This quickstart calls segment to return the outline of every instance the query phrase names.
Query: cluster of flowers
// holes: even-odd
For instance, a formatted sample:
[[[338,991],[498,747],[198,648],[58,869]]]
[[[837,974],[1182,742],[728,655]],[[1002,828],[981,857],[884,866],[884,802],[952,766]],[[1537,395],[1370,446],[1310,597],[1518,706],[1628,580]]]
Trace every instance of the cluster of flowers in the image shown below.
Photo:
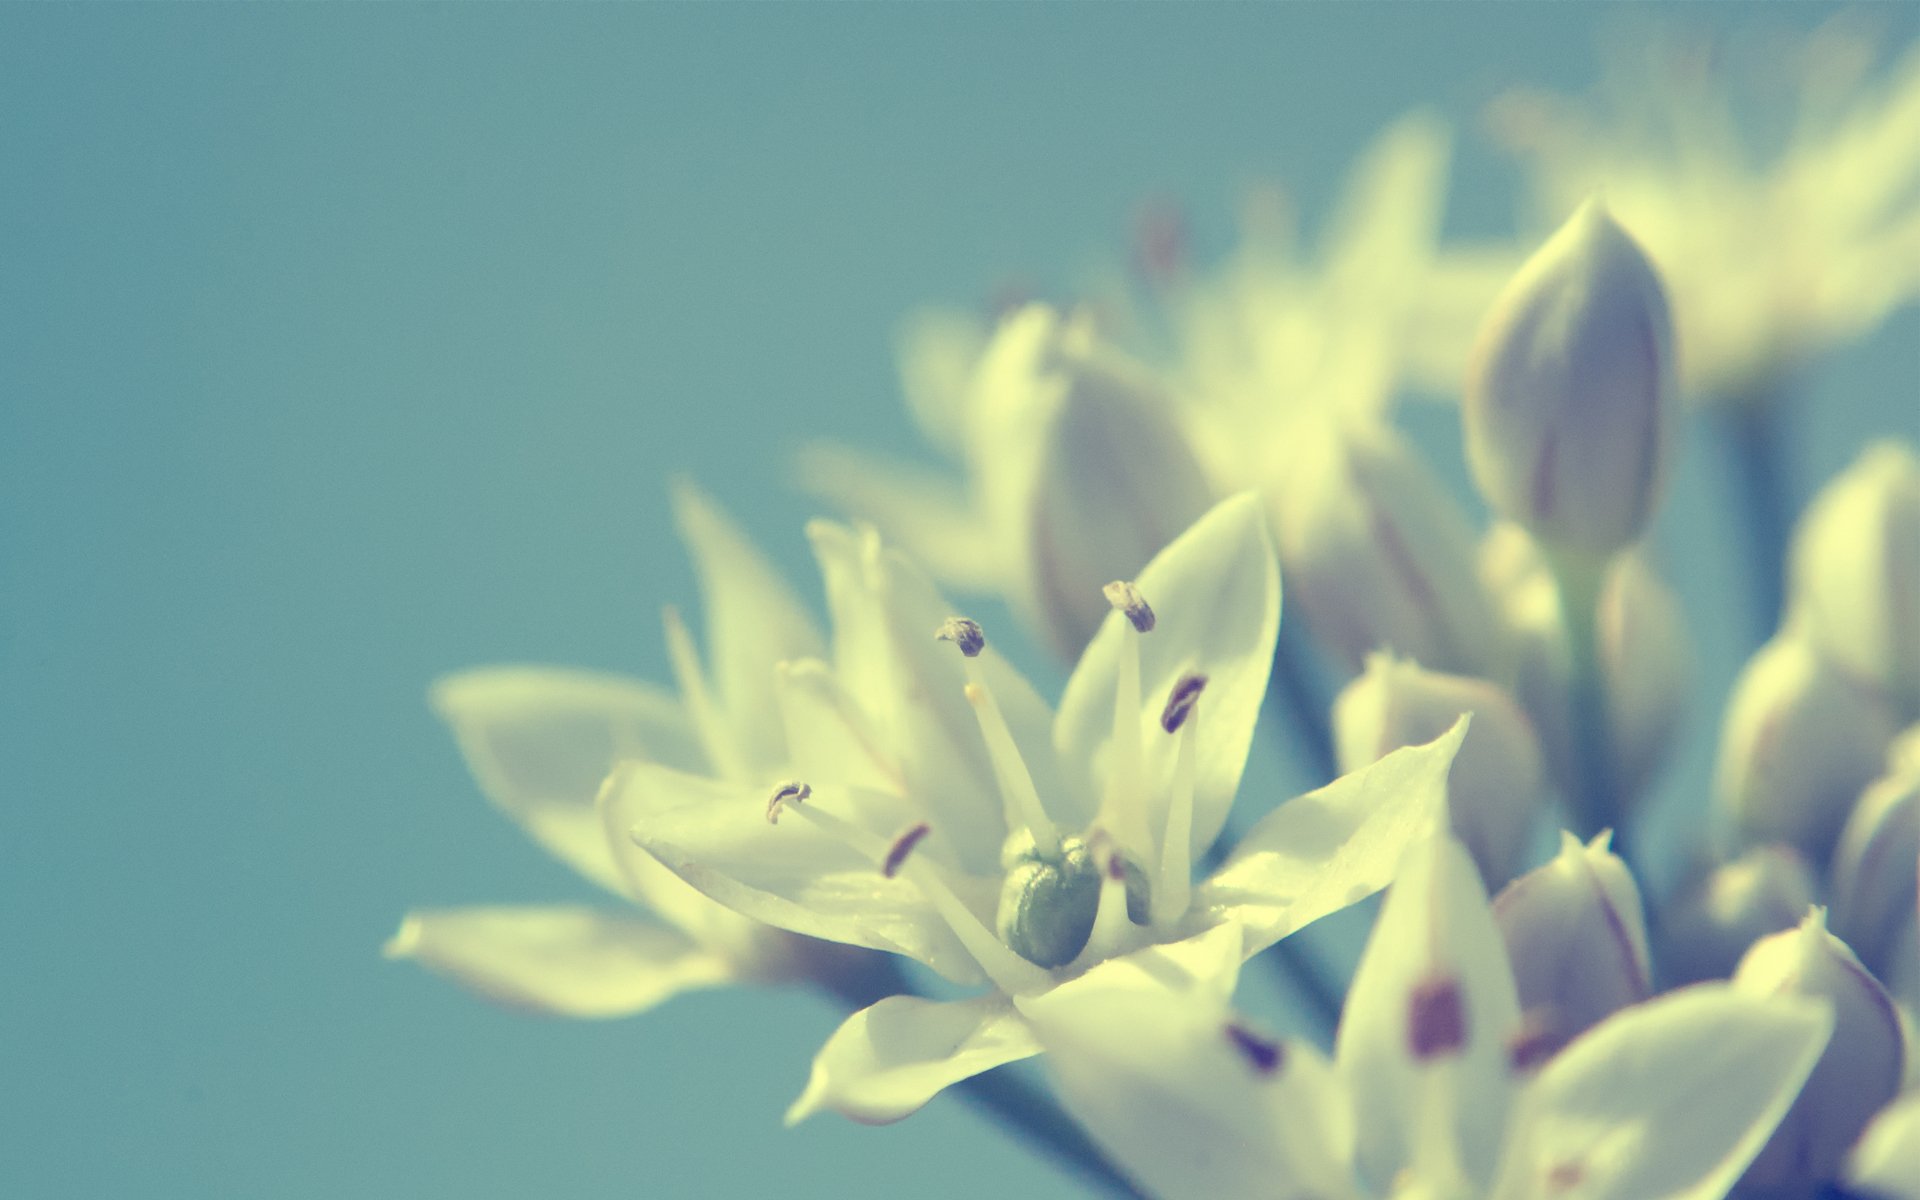
[[[1738,227],[1715,199],[1705,239],[1636,154],[1524,261],[1435,248],[1445,132],[1426,115],[1396,124],[1366,159],[1319,271],[1292,261],[1269,196],[1255,210],[1248,249],[1216,280],[1193,279],[1164,225],[1146,257],[1154,315],[1117,296],[1072,313],[1026,304],[988,321],[937,313],[910,324],[902,365],[915,417],[965,471],[960,483],[833,446],[808,453],[807,477],[862,522],[809,524],[830,620],[825,630],[713,501],[683,486],[674,503],[706,597],[705,653],[672,609],[664,622],[678,693],[615,677],[547,668],[480,669],[442,681],[434,695],[484,789],[547,848],[642,912],[571,906],[415,911],[388,947],[506,1002],[576,1016],[631,1014],[685,990],[738,982],[814,985],[852,1010],[818,1054],[789,1121],[829,1108],[867,1123],[903,1119],[943,1090],[1044,1052],[1058,1101],[1019,1100],[1028,1131],[1117,1191],[1173,1197],[1673,1197],[1920,1196],[1920,1104],[1908,1053],[1920,977],[1920,458],[1897,442],[1875,444],[1812,502],[1792,538],[1785,620],[1737,681],[1723,724],[1713,844],[1678,888],[1648,906],[1629,864],[1647,794],[1687,698],[1684,614],[1645,551],[1688,395],[1756,407],[1791,361],[1867,327],[1920,286],[1920,271],[1863,299],[1848,256],[1796,241],[1849,219],[1908,255],[1875,276],[1920,265],[1920,208],[1910,196],[1920,138],[1920,56],[1884,102],[1841,111],[1826,134],[1801,130],[1774,184],[1722,189],[1762,211]],[[1262,955],[1312,990],[1315,968],[1281,939],[1385,889],[1386,898],[1339,1010],[1331,1050],[1269,1036],[1232,1006],[1241,964]],[[1305,739],[1324,754],[1324,785],[1240,826],[1229,816],[1269,693],[1290,696]],[[1497,523],[1480,533],[1393,422],[1403,384],[1463,378],[1460,412],[1471,476]],[[993,592],[1076,666],[1054,708],[939,588]],[[1589,189],[1605,160],[1551,101],[1509,97],[1501,126],[1541,156],[1544,195]],[[1847,146],[1840,199],[1789,185]],[[1837,32],[1807,48],[1809,77],[1832,82]],[[1527,871],[1549,819],[1566,824],[1557,855]]]

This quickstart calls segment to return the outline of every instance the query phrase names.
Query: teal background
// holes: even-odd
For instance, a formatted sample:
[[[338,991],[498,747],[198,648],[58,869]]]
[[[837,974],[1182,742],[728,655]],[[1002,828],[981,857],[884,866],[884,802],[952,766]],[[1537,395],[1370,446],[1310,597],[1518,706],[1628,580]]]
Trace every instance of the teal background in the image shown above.
[[[946,1098],[905,1124],[873,1131],[827,1116],[789,1132],[777,1120],[835,1014],[803,996],[737,991],[682,999],[633,1022],[573,1023],[513,1016],[376,952],[408,906],[588,896],[481,801],[422,697],[434,676],[468,664],[529,659],[604,666],[665,679],[657,608],[695,595],[667,517],[663,481],[681,471],[707,485],[811,589],[787,457],[809,435],[913,451],[891,371],[889,331],[910,305],[981,298],[1012,277],[1054,290],[1121,254],[1139,201],[1170,194],[1192,204],[1203,260],[1223,250],[1239,189],[1278,176],[1319,216],[1353,152],[1408,106],[1429,102],[1463,123],[1453,223],[1469,234],[1509,229],[1512,179],[1469,120],[1503,84],[1586,88],[1598,35],[1646,12],[1514,6],[1059,7],[10,7],[0,15],[0,1041],[0,1195],[26,1197],[1051,1196],[1063,1183]],[[1704,795],[1719,700],[1746,647],[1714,458],[1696,437],[1662,533],[1697,623],[1702,704],[1666,803]],[[1808,375],[1799,487],[1840,467],[1869,434],[1920,435],[1912,311]],[[1719,6],[1681,14],[1708,29],[1761,20],[1807,29],[1830,9]],[[1457,440],[1431,412],[1419,424],[1457,480]],[[1880,9],[1894,43],[1914,37],[1920,9]],[[1266,759],[1254,778],[1281,788],[1286,768]]]

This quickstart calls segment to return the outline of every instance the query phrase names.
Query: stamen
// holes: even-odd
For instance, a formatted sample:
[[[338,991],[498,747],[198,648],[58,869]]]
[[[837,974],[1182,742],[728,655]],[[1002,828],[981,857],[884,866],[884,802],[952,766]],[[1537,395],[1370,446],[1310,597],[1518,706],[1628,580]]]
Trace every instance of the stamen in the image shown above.
[[[787,781],[778,785],[772,794],[766,806],[766,818],[770,824],[777,825],[780,814],[788,804],[798,804],[805,801],[811,797],[811,787],[803,782]]]
[[[1189,671],[1181,675],[1172,689],[1161,717],[1162,728],[1169,734],[1177,732],[1186,720],[1207,683],[1206,677]]]
[[[699,656],[689,632],[675,607],[667,606],[662,613],[665,635],[672,668],[700,743],[716,773],[723,778],[739,779],[745,775],[744,760],[729,735],[727,723],[720,719],[707,688]]]
[[[1152,893],[1154,925],[1163,928],[1184,916],[1191,900],[1193,806],[1196,776],[1197,701],[1206,684],[1205,678],[1189,672],[1176,681],[1162,718],[1162,727],[1178,739],[1174,776],[1162,846],[1158,881]]]
[[[1416,1061],[1424,1063],[1444,1055],[1455,1055],[1466,1046],[1465,1007],[1459,981],[1451,976],[1434,976],[1416,983],[1410,998],[1408,1013],[1409,1050]]]
[[[1094,923],[1085,946],[1075,960],[1074,966],[1081,968],[1116,957],[1127,951],[1135,937],[1133,924],[1128,915],[1127,872],[1124,856],[1116,845],[1104,841],[1092,849],[1101,865],[1101,890]]]
[[[1104,586],[1103,593],[1113,608],[1124,613],[1137,632],[1149,632],[1155,627],[1155,614],[1133,582],[1117,580]]]
[[[955,643],[965,657],[970,659],[978,656],[986,646],[982,628],[978,623],[966,618],[950,617],[937,628],[934,635],[936,639]]]
[[[880,867],[885,878],[892,878],[896,876],[914,849],[931,831],[929,823],[921,822],[909,828],[895,839]]]
[[[1223,1028],[1228,1039],[1259,1075],[1270,1076],[1278,1072],[1283,1065],[1285,1054],[1285,1044],[1259,1034],[1236,1022],[1230,1022]]]

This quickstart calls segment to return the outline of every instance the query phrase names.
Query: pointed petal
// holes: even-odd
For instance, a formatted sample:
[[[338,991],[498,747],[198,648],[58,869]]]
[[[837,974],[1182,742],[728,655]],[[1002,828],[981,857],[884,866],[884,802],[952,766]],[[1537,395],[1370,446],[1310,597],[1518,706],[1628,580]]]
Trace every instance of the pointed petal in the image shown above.
[[[689,768],[699,766],[702,757],[676,701],[658,688],[616,676],[554,667],[484,667],[444,677],[431,688],[430,703],[453,731],[471,772],[488,798],[514,818],[549,851],[593,881],[619,893],[623,889],[593,806],[605,776],[620,759],[641,758]]]
[[[753,766],[773,766],[784,758],[783,732],[773,688],[773,666],[782,660],[822,655],[825,647],[812,618],[781,575],[742,532],[703,492],[683,481],[673,488],[674,515],[692,558],[703,594],[709,669],[736,743]]]
[[[1244,924],[1249,955],[1319,918],[1355,903],[1389,884],[1411,846],[1443,826],[1448,772],[1466,730],[1465,720],[1428,745],[1398,749],[1374,763],[1280,806],[1250,828],[1222,868],[1197,890],[1197,903],[1222,918]]]
[[[1003,1064],[1029,1057],[1041,1048],[1006,997],[996,994],[962,1001],[940,1002],[912,996],[892,996],[850,1016],[816,1055],[808,1085],[785,1115],[790,1126],[828,1107],[865,1124],[886,1124],[911,1115],[946,1087]]]
[[[1048,1053],[1048,1066],[1064,1105],[1113,1159],[1151,1194],[1172,1198],[1271,1198],[1279,1181],[1288,1181],[1297,1194],[1334,1199],[1354,1195],[1347,1160],[1352,1148],[1353,1114],[1332,1070],[1309,1044],[1269,1039],[1236,1019],[1219,990],[1123,959],[1111,961],[1042,995],[1018,1001]],[[1238,959],[1237,946],[1229,946],[1228,959]]]
[[[676,932],[635,918],[579,907],[475,907],[410,912],[384,950],[386,957],[411,959],[499,1003],[540,1013],[581,1018],[615,1017],[641,1012],[680,992],[730,983],[735,976],[727,963]]]
[[[1826,1042],[1831,1020],[1819,1004],[1795,998],[1746,996],[1718,983],[1687,987],[1622,1011],[1581,1037],[1547,1065],[1527,1091],[1498,1194],[1502,1200],[1578,1196],[1583,1200],[1719,1200],[1739,1177],[1791,1103]]]
[[[633,839],[687,884],[736,912],[778,928],[826,940],[909,955],[957,983],[970,984],[982,980],[978,966],[926,898],[904,877],[886,878],[871,859],[794,817],[773,825],[765,819],[767,796],[756,790],[637,763],[625,766],[610,782],[607,802],[634,814]],[[965,900],[987,914],[983,922],[991,929],[993,896],[962,893]]]
[[[1208,678],[1198,717],[1192,845],[1197,856],[1217,837],[1236,792],[1268,682],[1280,613],[1280,582],[1274,549],[1257,496],[1248,492],[1221,502],[1156,556],[1135,582],[1158,619],[1154,631],[1139,638],[1143,708],[1140,718],[1150,830],[1164,828],[1177,744],[1160,729],[1159,719],[1171,688],[1183,673],[1195,671]],[[1111,736],[1120,657],[1135,635],[1118,612],[1110,614],[1081,658],[1067,686],[1054,729],[1054,741],[1068,770],[1093,771],[1083,786],[1095,796]]]
[[[1510,1096],[1508,1040],[1519,1027],[1519,1003],[1501,939],[1472,860],[1452,836],[1437,836],[1415,845],[1393,883],[1351,985],[1336,1038],[1336,1058],[1359,1112],[1368,1116],[1360,1132],[1359,1166],[1362,1176],[1381,1189],[1426,1146],[1438,1097],[1448,1097],[1442,1122],[1469,1180],[1484,1185],[1494,1171]],[[1417,995],[1438,982],[1455,989],[1459,1000],[1458,1044],[1446,1053],[1418,1055],[1413,1032]]]
[[[1920,1091],[1911,1090],[1883,1109],[1862,1135],[1851,1154],[1846,1177],[1847,1182],[1867,1194],[1909,1200],[1920,1197]]]
[[[900,544],[949,584],[971,591],[993,590],[1003,578],[1005,554],[990,533],[990,524],[950,476],[897,461],[879,458],[840,444],[821,442],[803,447],[796,463],[801,487],[852,516],[875,523],[889,540]]]

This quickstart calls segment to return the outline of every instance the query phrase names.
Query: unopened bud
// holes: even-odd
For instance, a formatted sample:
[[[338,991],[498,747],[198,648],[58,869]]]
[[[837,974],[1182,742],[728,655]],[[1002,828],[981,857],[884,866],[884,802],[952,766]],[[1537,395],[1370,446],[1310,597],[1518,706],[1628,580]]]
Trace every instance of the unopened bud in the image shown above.
[[[1276,535],[1291,602],[1298,605],[1314,638],[1354,673],[1370,653],[1385,646],[1441,670],[1484,674],[1498,657],[1495,627],[1485,593],[1473,571],[1473,533],[1467,519],[1410,445],[1389,427],[1343,428],[1327,421],[1301,429],[1304,447],[1298,448],[1276,498]]]
[[[1609,851],[1607,833],[1586,844],[1566,833],[1555,859],[1509,883],[1494,900],[1494,913],[1508,951],[1523,1010],[1537,1034],[1559,1047],[1617,1010],[1651,995],[1651,971],[1641,896],[1624,862]]]
[[[1101,590],[1111,580],[1132,578],[1159,551],[1211,507],[1212,492],[1175,417],[1175,401],[1149,371],[1097,342],[1085,321],[1064,321],[1051,309],[1032,305],[1003,321],[976,374],[974,408],[980,423],[981,452],[996,460],[981,465],[994,527],[1022,540],[1018,599],[1063,655],[1076,657],[1108,612]]]
[[[1748,1170],[1742,1184],[1757,1187],[1802,1188],[1839,1177],[1847,1151],[1876,1112],[1898,1093],[1904,1070],[1903,1034],[1897,1012],[1886,992],[1842,941],[1827,931],[1822,911],[1816,909],[1795,929],[1762,939],[1742,960],[1734,976],[1734,987],[1762,996],[1793,994],[1826,1000],[1833,1010],[1833,1031],[1826,1048],[1791,1109]]]
[[[1366,672],[1349,683],[1334,701],[1332,716],[1336,752],[1342,773],[1358,770],[1403,747],[1424,744],[1449,731],[1462,714],[1472,713],[1472,723],[1454,761],[1447,786],[1451,827],[1474,859],[1487,886],[1494,889],[1513,875],[1544,797],[1545,783],[1541,754],[1531,725],[1506,692],[1485,680],[1424,670],[1416,663],[1377,653],[1369,658]]]
[[[1658,505],[1672,448],[1674,419],[1671,319],[1661,281],[1644,252],[1596,200],[1589,200],[1522,266],[1482,324],[1468,372],[1463,408],[1468,461],[1477,485],[1493,509],[1559,550],[1604,559],[1639,539]]]
[[[1820,657],[1804,640],[1784,633],[1759,649],[1733,685],[1723,729],[1717,770],[1716,799],[1749,841],[1790,841],[1815,861],[1824,861],[1858,795],[1880,772],[1884,753],[1895,732],[1894,721],[1883,700]]]
[[[1681,606],[1640,553],[1616,557],[1606,570],[1598,602],[1597,635],[1607,697],[1613,778],[1622,803],[1630,805],[1644,790],[1672,744],[1689,696],[1691,654]],[[1535,543],[1520,527],[1504,522],[1491,530],[1481,545],[1479,568],[1499,611],[1511,657],[1508,666],[1515,696],[1534,723],[1554,784],[1571,795],[1575,768],[1571,711],[1572,660],[1559,589]]]
[[[1803,855],[1790,846],[1774,844],[1754,847],[1732,861],[1700,869],[1661,909],[1660,934],[1662,967],[1673,984],[1728,978],[1755,940],[1792,927],[1813,904],[1815,881]]]
[[[1920,717],[1920,460],[1909,446],[1885,440],[1868,447],[1852,465],[1827,484],[1809,505],[1794,536],[1789,572],[1792,594],[1791,618],[1821,654],[1852,674],[1894,696],[1908,719]]]
[[[1831,865],[1831,921],[1834,931],[1856,950],[1863,961],[1883,978],[1888,978],[1898,940],[1914,937],[1916,899],[1920,892],[1915,864],[1920,863],[1920,765],[1890,755],[1889,770],[1863,791],[1842,830]]]

